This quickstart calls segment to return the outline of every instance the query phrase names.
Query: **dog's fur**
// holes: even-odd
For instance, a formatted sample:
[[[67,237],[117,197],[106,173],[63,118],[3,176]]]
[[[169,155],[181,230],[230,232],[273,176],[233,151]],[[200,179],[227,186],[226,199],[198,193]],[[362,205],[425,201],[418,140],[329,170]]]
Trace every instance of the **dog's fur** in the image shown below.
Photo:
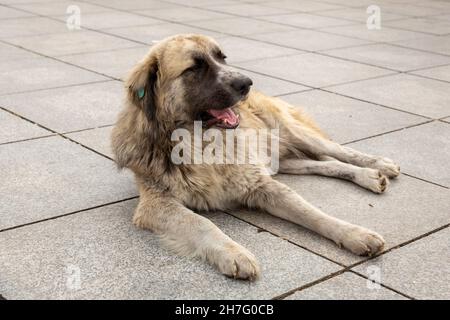
[[[384,239],[374,232],[327,215],[305,201],[302,197],[285,185],[262,173],[261,165],[209,164],[175,165],[171,160],[171,151],[175,144],[171,140],[171,134],[175,129],[182,128],[192,131],[195,118],[198,112],[209,108],[224,108],[232,106],[234,111],[240,115],[240,129],[279,128],[280,172],[294,174],[317,174],[349,180],[376,193],[384,192],[388,184],[388,179],[399,175],[399,167],[390,159],[364,154],[330,141],[313,121],[302,112],[279,99],[268,97],[253,90],[241,96],[229,90],[229,82],[243,76],[230,70],[224,61],[218,45],[213,39],[199,35],[180,35],[163,40],[153,46],[145,58],[134,67],[126,82],[126,105],[112,133],[112,144],[119,167],[131,169],[135,174],[140,193],[140,200],[132,221],[138,226],[148,229],[162,236],[165,243],[180,254],[202,257],[214,265],[225,275],[243,279],[255,279],[259,274],[259,267],[254,255],[226,235],[208,219],[197,214],[192,210],[226,210],[241,206],[265,210],[269,213],[310,229],[328,238],[358,255],[373,255],[383,249]],[[139,98],[138,89],[145,89],[145,97]]]

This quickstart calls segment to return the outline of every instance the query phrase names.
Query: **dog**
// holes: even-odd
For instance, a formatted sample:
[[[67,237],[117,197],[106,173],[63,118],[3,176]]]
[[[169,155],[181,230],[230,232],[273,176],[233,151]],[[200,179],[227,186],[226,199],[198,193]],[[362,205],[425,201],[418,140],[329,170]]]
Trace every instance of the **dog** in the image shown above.
[[[150,230],[160,236],[163,243],[178,254],[205,259],[225,275],[233,278],[255,280],[260,274],[259,263],[253,254],[226,235],[212,222],[194,211],[229,210],[244,207],[262,210],[270,214],[307,228],[335,242],[339,247],[343,247],[358,255],[373,255],[382,251],[385,240],[375,232],[330,216],[307,202],[297,193],[267,174],[267,165],[258,163],[174,163],[173,151],[177,144],[172,135],[177,130],[194,134],[196,122],[201,121],[203,129],[213,128],[223,134],[253,130],[277,130],[277,134],[266,134],[278,142],[278,172],[292,174],[315,174],[348,180],[376,193],[384,193],[390,178],[396,178],[400,172],[399,166],[387,158],[365,154],[331,141],[312,119],[303,112],[280,99],[269,97],[251,88],[253,80],[226,65],[226,57],[215,40],[203,35],[186,34],[167,38],[154,45],[147,54],[131,71],[125,82],[126,97],[125,106],[119,116],[112,133],[112,146],[118,167],[132,169],[141,196],[132,220],[136,226]],[[220,144],[219,148],[224,148],[225,141],[216,139],[213,143]],[[240,148],[233,139],[232,146]],[[203,143],[199,150],[206,149]]]

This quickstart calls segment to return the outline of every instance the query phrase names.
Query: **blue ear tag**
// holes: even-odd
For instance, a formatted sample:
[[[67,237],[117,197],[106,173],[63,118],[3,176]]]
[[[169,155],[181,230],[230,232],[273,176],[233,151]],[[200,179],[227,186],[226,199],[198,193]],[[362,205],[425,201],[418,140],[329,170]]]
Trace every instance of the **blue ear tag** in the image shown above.
[[[144,97],[145,93],[145,92],[144,88],[142,88],[138,90],[138,95],[139,99],[142,99]]]

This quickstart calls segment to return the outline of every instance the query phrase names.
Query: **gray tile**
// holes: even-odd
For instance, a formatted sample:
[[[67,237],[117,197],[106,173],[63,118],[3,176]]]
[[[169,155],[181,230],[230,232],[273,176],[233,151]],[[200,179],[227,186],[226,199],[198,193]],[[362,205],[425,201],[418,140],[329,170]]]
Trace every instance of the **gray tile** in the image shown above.
[[[322,16],[326,16],[354,21],[361,22],[366,22],[369,16],[366,11],[368,6],[363,6],[363,7],[332,10],[321,11],[317,13]],[[407,16],[394,13],[382,12],[382,21],[387,21],[399,19],[407,17]],[[369,0],[370,4],[372,4],[374,0]]]
[[[19,94],[0,97],[0,104],[6,106],[11,110],[33,121],[59,132],[65,132],[100,126],[113,124],[122,105],[124,93],[123,84],[117,81],[104,82],[81,85]]]
[[[368,101],[426,116],[439,118],[449,115],[448,103],[450,100],[450,84],[434,80],[403,74],[394,75],[370,80],[328,88],[329,90]]]
[[[338,8],[342,8],[342,6],[323,2],[311,1],[305,0],[307,1],[287,0],[283,0],[279,1],[274,1],[264,2],[263,5],[276,8],[283,8],[303,12],[311,12],[325,10],[329,10]]]
[[[135,186],[130,174],[118,173],[113,162],[61,137],[49,137],[10,144],[0,145],[0,152],[2,163],[0,170],[3,182],[0,186],[1,194],[10,201],[0,201],[0,229],[7,228],[39,220],[127,198],[136,195]]]
[[[381,286],[375,286],[370,281],[350,272],[346,272],[342,274],[313,286],[297,292],[287,297],[286,300],[401,300],[406,299],[405,297]]]
[[[235,70],[241,73],[246,75],[252,79],[253,83],[253,88],[266,94],[267,95],[272,96],[281,95],[289,93],[302,91],[310,89],[310,88],[297,84],[290,82],[277,79],[267,76],[256,73],[246,70],[235,68]]]
[[[14,141],[32,138],[41,136],[50,135],[53,133],[46,130],[36,125],[21,119],[20,118],[0,109],[0,144]]]
[[[229,37],[221,39],[218,41],[227,57],[227,63],[233,63],[259,59],[297,54],[301,51],[282,47],[279,46],[252,40],[235,37]]]
[[[197,33],[206,35],[211,36],[217,39],[221,35],[214,32],[206,31],[201,29],[195,28],[173,23],[166,23],[162,24],[147,26],[139,26],[131,27],[117,28],[105,29],[110,34],[117,35],[133,40],[148,44],[152,44],[156,41],[161,40],[167,37],[182,33]]]
[[[38,2],[32,3],[28,3],[30,1],[23,1],[27,3],[16,4],[12,5],[16,8],[35,13],[36,14],[50,16],[61,15],[65,15],[69,16],[72,10],[68,10],[70,6],[75,6],[80,9],[80,13],[84,16],[85,13],[100,12],[109,10],[106,8],[83,2],[73,1],[61,1],[45,2],[45,4]]]
[[[367,268],[370,266],[369,272],[375,268],[379,268],[382,283],[395,288],[417,299],[450,299],[450,268],[447,267],[450,260],[450,251],[448,247],[450,236],[450,229],[447,228],[438,232],[395,250],[359,266],[355,270],[362,273],[368,273]]]
[[[281,31],[286,32],[286,31],[295,30],[294,28],[273,23],[257,20],[246,18],[234,18],[230,19],[209,20],[190,22],[189,24],[197,27],[222,33],[230,35],[247,35],[271,32]]]
[[[254,71],[275,76],[284,79],[315,87],[321,87],[358,80],[365,79],[391,73],[390,71],[357,63],[346,61],[312,53],[306,53],[293,56],[274,58],[240,63],[236,64],[247,69]]]
[[[326,213],[352,223],[360,225],[375,231],[382,235],[386,241],[386,249],[388,249],[449,223],[450,202],[447,200],[450,196],[450,190],[403,175],[392,181],[387,192],[382,195],[377,195],[348,182],[326,177],[312,176],[278,175],[276,179],[292,188],[308,201]],[[261,212],[240,210],[231,213],[242,219],[302,246],[321,254],[335,261],[348,265],[361,261],[362,257],[357,256],[343,249],[339,249],[334,243],[304,228]],[[375,154],[384,155],[382,150]]]
[[[381,107],[335,94],[316,90],[280,97],[295,106],[300,107],[315,120],[324,131],[335,141],[342,143],[353,141],[426,121],[427,119],[420,117]]]
[[[316,51],[336,48],[340,48],[365,44],[370,43],[370,42],[362,40],[321,32],[310,30],[295,30],[297,31],[268,33],[249,36],[250,38],[284,46],[286,46],[302,50],[311,51]]]
[[[15,37],[26,36],[49,34],[54,33],[67,32],[67,27],[64,23],[50,19],[42,17],[24,17],[26,18],[8,19],[0,20],[0,39],[14,39]]]
[[[368,29],[365,23],[358,24],[349,26],[329,27],[320,30],[325,31],[331,33],[369,41],[378,42],[393,42],[403,40],[417,39],[423,37],[424,34],[411,31],[405,30],[396,29],[387,27],[383,25],[380,29]]]
[[[9,61],[0,61],[0,95],[10,93],[21,92],[47,88],[72,85],[89,82],[104,80],[108,78],[59,62],[45,58],[38,58],[34,59],[29,59]]]
[[[58,57],[58,59],[101,73],[118,79],[123,79],[132,67],[150,50],[150,46],[140,46],[133,48],[121,49],[109,51],[97,52],[81,54],[62,56]]]
[[[29,58],[35,58],[40,56],[30,52],[13,46],[8,44],[0,43],[0,60],[3,61],[17,60]]]
[[[328,27],[335,26],[350,25],[355,23],[345,20],[321,16],[312,14],[304,13],[298,13],[296,14],[291,14],[275,15],[260,17],[262,19],[272,22],[290,25],[302,28],[311,28],[311,29]]]
[[[418,17],[436,15],[442,13],[442,9],[438,8],[419,6],[414,4],[406,3],[393,3],[385,2],[379,5],[381,12],[397,13],[398,14],[413,16]]]
[[[110,143],[110,139],[111,133],[113,126],[109,126],[107,127],[97,128],[74,133],[66,134],[66,136],[82,144],[111,158],[114,158]]]
[[[134,10],[154,9],[165,8],[176,7],[176,5],[171,3],[157,0],[130,0],[126,1],[120,0],[91,0],[88,2],[101,6],[105,6],[105,7],[131,11]]]
[[[392,27],[415,31],[419,32],[430,33],[437,35],[445,35],[450,33],[450,22],[445,20],[434,19],[434,16],[429,18],[413,18],[387,22],[386,25]]]
[[[394,46],[387,44],[376,44],[372,45],[369,45],[357,47],[331,50],[323,52],[332,56],[339,57],[355,61],[392,69],[400,71],[406,71],[450,63],[450,57],[435,54],[431,53]]]
[[[260,261],[262,269],[262,278],[255,282],[237,281],[225,277],[204,262],[194,259],[179,257],[161,247],[157,237],[147,230],[139,230],[131,224],[132,213],[136,205],[136,201],[126,201],[118,204],[76,214],[43,223],[1,233],[0,238],[5,249],[0,258],[2,266],[2,276],[0,282],[3,296],[8,299],[195,299],[269,299],[287,291],[338,270],[338,266],[267,233],[258,233],[256,228],[222,213],[211,213],[206,215],[226,233],[253,252]],[[69,268],[79,271],[79,288],[67,286],[67,276]]]
[[[396,159],[401,166],[404,172],[426,180],[450,187],[450,171],[445,169],[450,161],[450,125],[438,121],[425,124],[389,134],[350,144],[356,148],[369,153],[381,153],[388,157]]]
[[[236,4],[236,0],[213,0],[215,1],[207,0],[190,0],[189,3],[190,6],[199,7],[208,7],[206,8],[213,7],[223,5],[232,5]],[[186,5],[186,1],[184,0],[171,0],[171,3],[178,4],[182,5],[182,6]]]
[[[446,55],[450,55],[450,36],[430,36],[432,35],[425,36],[425,35],[419,38],[403,41],[395,42],[396,45],[427,51],[429,51]]]
[[[28,13],[23,11],[17,10],[10,8],[1,6],[0,9],[0,19],[6,19],[22,17],[29,17],[34,15],[32,13]]]
[[[81,22],[81,27],[99,30],[103,29],[121,27],[125,27],[143,25],[149,25],[165,23],[163,21],[140,15],[129,13],[110,10],[105,12],[91,13],[86,13],[82,15]],[[55,18],[65,21],[66,16],[59,16]]]
[[[290,9],[276,8],[264,6],[264,2],[262,5],[257,4],[239,3],[234,5],[230,4],[226,5],[212,7],[213,10],[231,14],[242,16],[252,16],[254,17],[268,15],[272,15],[288,13],[293,12]]]
[[[138,44],[134,42],[108,35],[98,33],[91,31],[77,30],[75,31],[68,31],[64,33],[45,35],[30,37],[17,37],[13,39],[9,39],[10,42],[21,47],[26,48],[45,55],[56,57],[54,56],[91,52],[116,49],[121,48],[134,47]]]
[[[159,19],[163,19],[171,21],[184,22],[204,20],[229,18],[233,16],[226,14],[205,10],[199,8],[179,7],[154,10],[156,9],[135,11],[140,14],[145,15]]]
[[[415,74],[431,78],[450,82],[450,65],[446,65],[448,66],[443,66],[422,70],[411,72]]]

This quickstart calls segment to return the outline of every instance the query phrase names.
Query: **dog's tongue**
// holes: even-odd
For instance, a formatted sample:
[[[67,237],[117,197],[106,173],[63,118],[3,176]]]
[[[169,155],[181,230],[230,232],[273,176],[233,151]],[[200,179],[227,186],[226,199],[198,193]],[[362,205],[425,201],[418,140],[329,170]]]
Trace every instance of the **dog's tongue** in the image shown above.
[[[231,126],[232,126],[236,125],[239,121],[238,116],[233,112],[231,108],[227,108],[219,110],[215,109],[211,109],[207,110],[213,117]]]

